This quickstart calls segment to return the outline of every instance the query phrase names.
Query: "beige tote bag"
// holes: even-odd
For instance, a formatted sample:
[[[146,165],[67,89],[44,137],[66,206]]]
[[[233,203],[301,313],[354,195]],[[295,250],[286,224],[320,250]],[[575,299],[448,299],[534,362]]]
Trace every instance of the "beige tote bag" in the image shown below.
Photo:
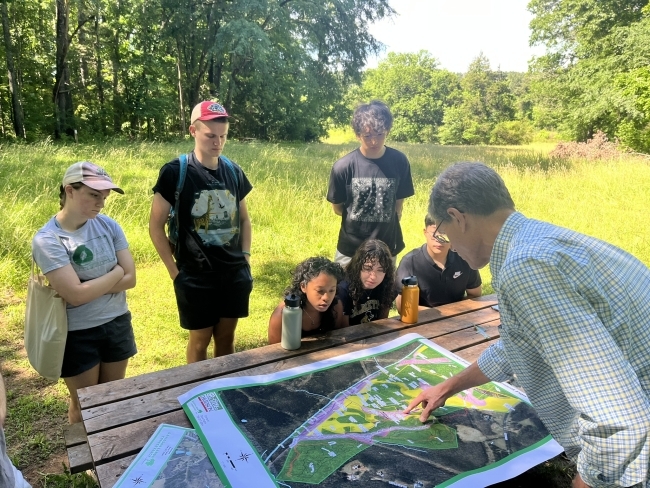
[[[49,284],[45,284],[47,278],[39,272],[35,272],[36,264],[32,258],[32,267],[28,284],[25,323],[24,343],[30,364],[42,376],[48,379],[56,380],[60,377],[68,329],[67,322],[66,303]]]

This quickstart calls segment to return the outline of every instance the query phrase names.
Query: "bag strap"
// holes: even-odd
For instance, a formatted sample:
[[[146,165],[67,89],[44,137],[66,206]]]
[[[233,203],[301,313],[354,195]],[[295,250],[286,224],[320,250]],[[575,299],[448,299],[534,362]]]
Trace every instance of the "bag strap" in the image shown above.
[[[185,178],[186,178],[188,163],[188,154],[183,154],[179,156],[180,166],[179,176],[176,189],[174,195],[175,199],[174,210],[174,216],[176,228],[180,230],[179,217],[179,209],[180,195],[184,186]]]
[[[30,279],[38,282],[39,284],[44,285],[45,276],[41,272],[40,268],[35,261],[33,254],[31,255],[32,259],[30,277]],[[61,245],[65,248],[65,246],[62,241],[60,237],[56,232],[52,231],[52,235],[58,240]],[[37,273],[36,268],[39,268]],[[67,253],[67,247],[66,250]]]
[[[225,156],[221,154],[220,158],[225,164],[226,167],[230,172],[236,184],[237,189],[239,186],[239,180],[237,174],[237,173],[234,168],[234,163]]]

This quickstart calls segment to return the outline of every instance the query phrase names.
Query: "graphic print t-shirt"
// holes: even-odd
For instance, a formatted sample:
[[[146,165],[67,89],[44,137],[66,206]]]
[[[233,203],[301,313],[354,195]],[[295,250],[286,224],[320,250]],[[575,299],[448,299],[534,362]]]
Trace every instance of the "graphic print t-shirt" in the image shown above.
[[[404,249],[404,244],[400,225],[395,210],[395,201],[413,196],[414,192],[409,162],[404,154],[387,146],[384,155],[377,159],[367,159],[358,149],[348,154],[335,163],[331,171],[327,199],[331,203],[344,205],[343,217],[338,239],[337,248],[343,255],[351,256],[365,239],[379,239],[386,243],[394,256]]]
[[[59,227],[54,216],[37,233],[32,242],[32,251],[34,259],[41,270],[45,274],[70,264],[82,282],[101,277],[114,268],[117,263],[116,252],[128,248],[128,244],[121,228],[115,221],[104,215],[100,214],[93,219],[89,219],[81,228],[73,232],[66,231]],[[67,305],[68,329],[72,331],[92,328],[110,321],[128,311],[125,291],[113,294],[105,294],[88,303],[77,306]]]
[[[342,303],[344,315],[349,316],[349,325],[357,325],[379,319],[380,309],[380,290],[377,288],[367,291],[356,305],[350,296],[349,285],[348,281],[343,281],[338,284],[337,291],[337,295]]]
[[[195,272],[203,272],[237,268],[246,265],[245,255],[241,252],[239,204],[251,190],[252,186],[242,170],[238,165],[221,160],[216,170],[208,169],[200,163],[192,152],[188,156],[188,167],[183,189],[180,195],[179,222],[179,249],[177,260],[179,266]],[[152,191],[159,194],[174,207],[175,201],[174,194],[177,186],[180,169],[180,161],[176,159],[161,167],[158,180]]]

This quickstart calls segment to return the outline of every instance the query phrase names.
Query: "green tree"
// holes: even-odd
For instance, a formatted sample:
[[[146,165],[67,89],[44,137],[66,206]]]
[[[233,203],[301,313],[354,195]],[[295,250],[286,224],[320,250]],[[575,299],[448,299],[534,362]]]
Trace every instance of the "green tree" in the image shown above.
[[[504,72],[491,70],[489,60],[481,53],[469,66],[467,73],[463,75],[461,80],[462,96],[462,102],[452,110],[447,110],[443,120],[444,124],[440,131],[440,141],[444,144],[489,144],[492,131],[496,125],[502,122],[513,120],[515,116],[515,99],[511,91],[507,76]]]
[[[391,136],[394,140],[416,142],[438,142],[438,130],[442,123],[445,110],[460,101],[460,88],[459,77],[455,74],[439,68],[438,62],[427,50],[416,53],[388,53],[387,58],[378,64],[377,68],[366,71],[361,88],[355,95],[359,100],[380,99],[387,103],[395,118]]]
[[[643,68],[650,64],[650,26],[648,0],[532,0],[528,7],[535,16],[531,24],[532,42],[545,44],[548,52],[532,64],[531,96],[535,104],[533,119],[538,127],[557,128],[577,140],[585,140],[601,129],[611,138],[617,137],[627,146],[637,150],[647,150],[648,107],[644,103],[647,87]]]

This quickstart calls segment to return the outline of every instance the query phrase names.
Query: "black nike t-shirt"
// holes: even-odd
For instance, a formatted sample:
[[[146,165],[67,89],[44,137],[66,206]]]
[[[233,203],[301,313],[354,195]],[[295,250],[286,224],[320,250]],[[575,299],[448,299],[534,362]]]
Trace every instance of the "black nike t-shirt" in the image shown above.
[[[449,250],[447,257],[444,270],[437,266],[427,251],[426,244],[421,247],[413,250],[403,257],[398,267],[395,280],[395,288],[401,293],[402,287],[401,280],[406,277],[416,275],[420,289],[419,306],[434,307],[462,300],[465,296],[465,291],[480,286],[482,282],[479,272],[472,269],[456,252]]]

